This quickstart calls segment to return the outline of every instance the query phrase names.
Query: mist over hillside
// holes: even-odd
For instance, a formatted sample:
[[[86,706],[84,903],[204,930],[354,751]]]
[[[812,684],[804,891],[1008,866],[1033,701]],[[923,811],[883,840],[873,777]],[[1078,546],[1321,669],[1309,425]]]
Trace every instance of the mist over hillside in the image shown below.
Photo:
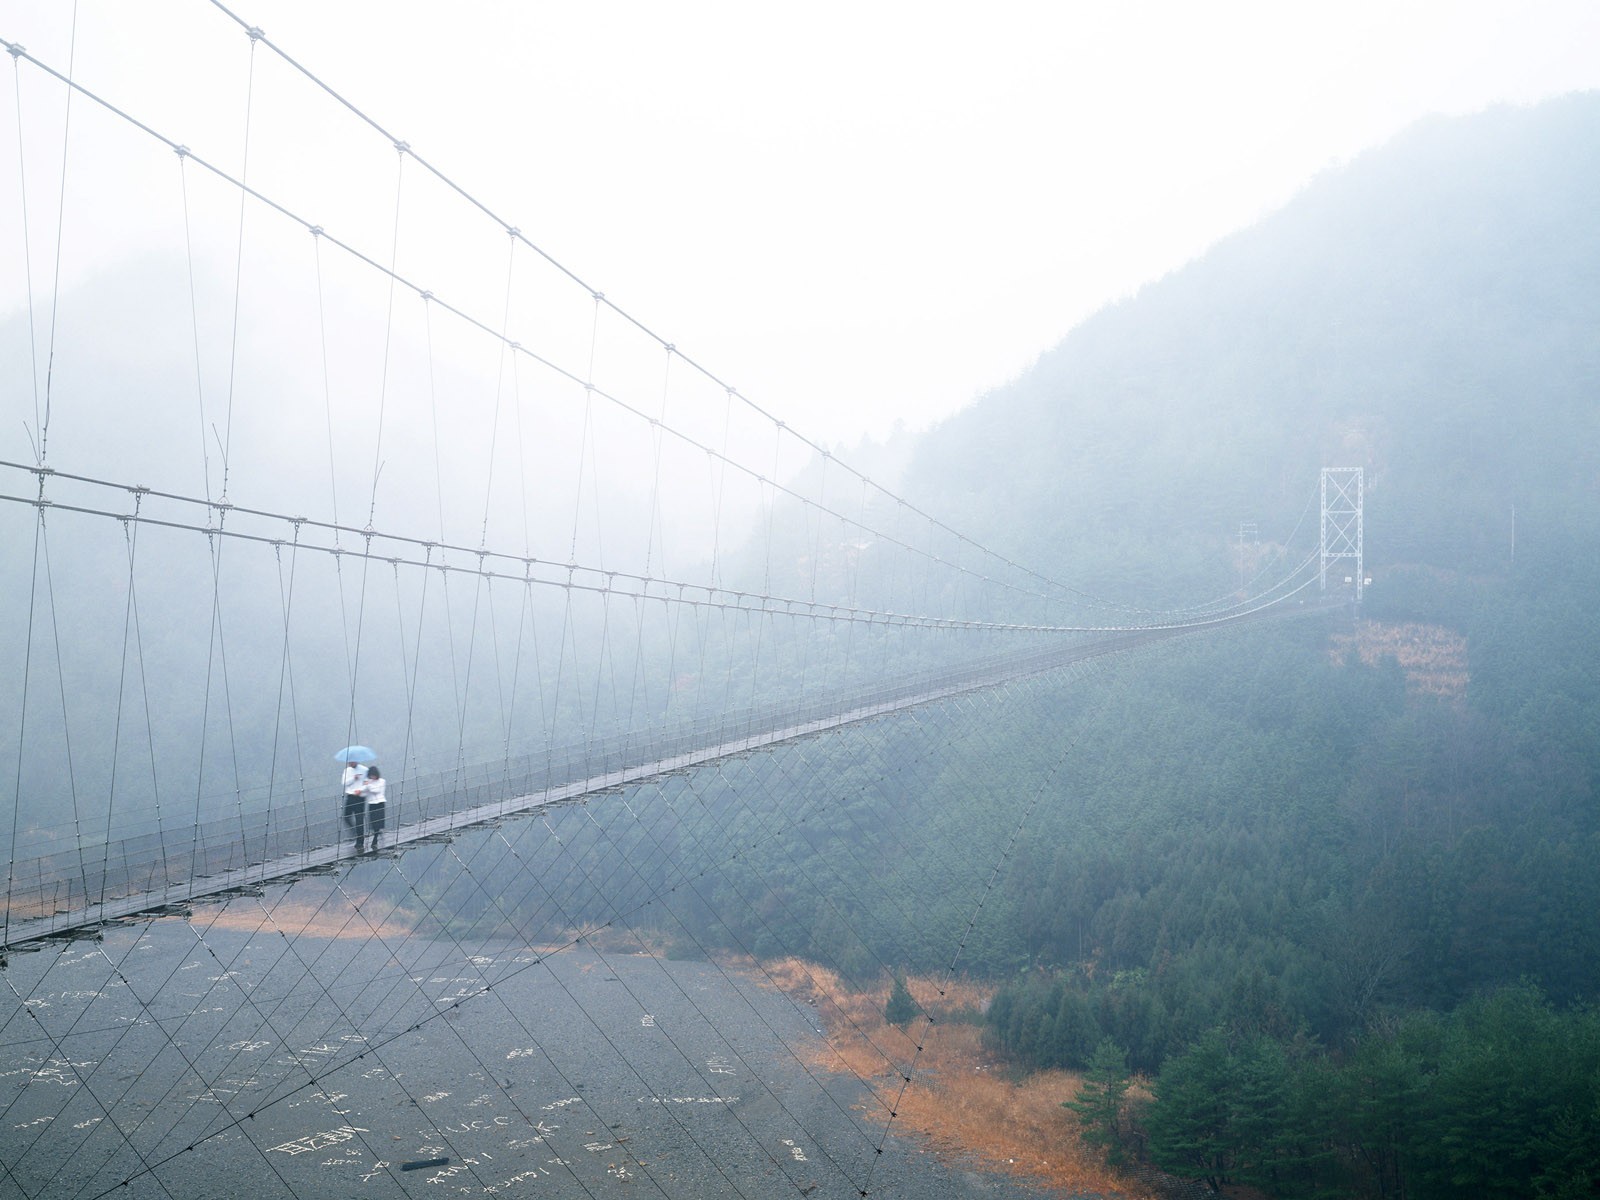
[[[1600,96],[1585,93],[1533,108],[1499,108],[1468,119],[1431,119],[1344,167],[1327,171],[1284,209],[1082,324],[1024,374],[927,434],[912,467],[909,486],[961,511],[979,540],[999,541],[1064,578],[1136,596],[1149,584],[1227,583],[1240,523],[1255,522],[1264,541],[1286,538],[1313,499],[1321,466],[1366,468],[1368,556],[1379,604],[1391,569],[1421,563],[1451,571],[1504,573],[1512,564],[1514,508],[1518,546],[1595,535],[1600,467],[1600,230],[1592,199],[1600,190]],[[1163,560],[1132,575],[1142,547]]]

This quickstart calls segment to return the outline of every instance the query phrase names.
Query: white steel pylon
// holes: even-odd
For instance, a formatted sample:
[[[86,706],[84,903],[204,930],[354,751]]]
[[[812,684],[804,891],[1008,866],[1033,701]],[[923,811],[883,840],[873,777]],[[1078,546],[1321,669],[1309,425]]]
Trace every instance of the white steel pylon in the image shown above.
[[[1321,520],[1320,589],[1327,592],[1329,563],[1353,559],[1354,569],[1345,581],[1354,583],[1354,598],[1357,604],[1361,602],[1365,582],[1363,550],[1364,502],[1364,468],[1323,468],[1321,472]]]

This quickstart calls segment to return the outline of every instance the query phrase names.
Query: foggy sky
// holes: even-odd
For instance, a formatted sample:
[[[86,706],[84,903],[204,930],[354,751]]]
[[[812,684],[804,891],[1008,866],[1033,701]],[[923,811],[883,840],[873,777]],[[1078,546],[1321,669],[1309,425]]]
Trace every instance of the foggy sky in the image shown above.
[[[566,6],[513,4],[295,3],[234,11],[509,218],[587,281],[773,411],[822,441],[848,443],[900,420],[919,428],[1015,373],[1089,311],[1192,258],[1213,240],[1276,206],[1314,174],[1432,111],[1460,112],[1597,85],[1600,14],[1587,2],[1355,4],[1313,9],[1267,3],[985,6],[820,4],[793,11],[735,4]],[[0,36],[21,44],[168,135],[230,166],[239,165],[249,43],[237,25],[207,3],[147,6],[23,0],[0,13]],[[99,121],[80,103],[64,172],[61,112],[44,110],[23,91],[34,298],[49,295],[60,186],[82,182]],[[0,88],[0,122],[9,145],[0,174],[0,306],[15,312],[22,292],[15,87]],[[273,110],[308,117],[301,138],[334,137],[338,121],[263,66],[254,77],[256,122]],[[63,285],[104,260],[84,245],[92,233],[67,221]]]

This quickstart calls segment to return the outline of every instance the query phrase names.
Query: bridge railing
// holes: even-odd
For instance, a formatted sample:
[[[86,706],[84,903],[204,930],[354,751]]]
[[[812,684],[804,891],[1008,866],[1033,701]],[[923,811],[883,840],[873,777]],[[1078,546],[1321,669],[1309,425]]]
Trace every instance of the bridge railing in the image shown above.
[[[677,723],[611,733],[490,761],[463,762],[390,781],[387,832],[391,839],[402,828],[502,806],[506,812],[528,807],[528,800],[613,787],[620,777],[636,778],[684,759],[705,761],[806,732],[812,725],[829,725],[1052,668],[1077,659],[1128,647],[1147,637],[1127,635],[1049,647],[949,668],[911,673],[867,687],[780,700],[739,710],[735,721],[724,711]],[[108,843],[85,843],[12,862],[7,920],[13,922],[61,917],[131,896],[148,897],[148,908],[158,908],[204,891],[195,882],[270,863],[278,875],[314,865],[312,856],[354,835],[343,825],[338,781],[330,779],[326,787],[300,788],[299,799],[250,810],[240,801],[232,812],[174,828],[148,824]]]

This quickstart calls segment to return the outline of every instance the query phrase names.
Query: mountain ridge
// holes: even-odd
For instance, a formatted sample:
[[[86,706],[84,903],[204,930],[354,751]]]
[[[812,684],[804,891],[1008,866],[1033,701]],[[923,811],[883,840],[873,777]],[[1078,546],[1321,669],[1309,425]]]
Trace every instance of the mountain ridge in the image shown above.
[[[1224,550],[1242,522],[1258,522],[1264,538],[1284,538],[1313,492],[1321,466],[1362,466],[1368,478],[1369,564],[1424,563],[1453,570],[1504,572],[1510,565],[1512,506],[1520,509],[1520,536],[1561,535],[1576,505],[1600,498],[1600,347],[1589,333],[1600,325],[1600,226],[1587,199],[1600,192],[1600,93],[1580,93],[1528,108],[1499,107],[1471,117],[1430,119],[1313,182],[1278,212],[1080,324],[1025,372],[926,434],[911,465],[907,486],[917,495],[939,494],[974,523],[973,535],[1034,556],[1069,579],[1085,568],[1090,587],[1132,583],[1106,550],[1144,542],[1171,552],[1189,585],[1217,582],[1233,563]]]

